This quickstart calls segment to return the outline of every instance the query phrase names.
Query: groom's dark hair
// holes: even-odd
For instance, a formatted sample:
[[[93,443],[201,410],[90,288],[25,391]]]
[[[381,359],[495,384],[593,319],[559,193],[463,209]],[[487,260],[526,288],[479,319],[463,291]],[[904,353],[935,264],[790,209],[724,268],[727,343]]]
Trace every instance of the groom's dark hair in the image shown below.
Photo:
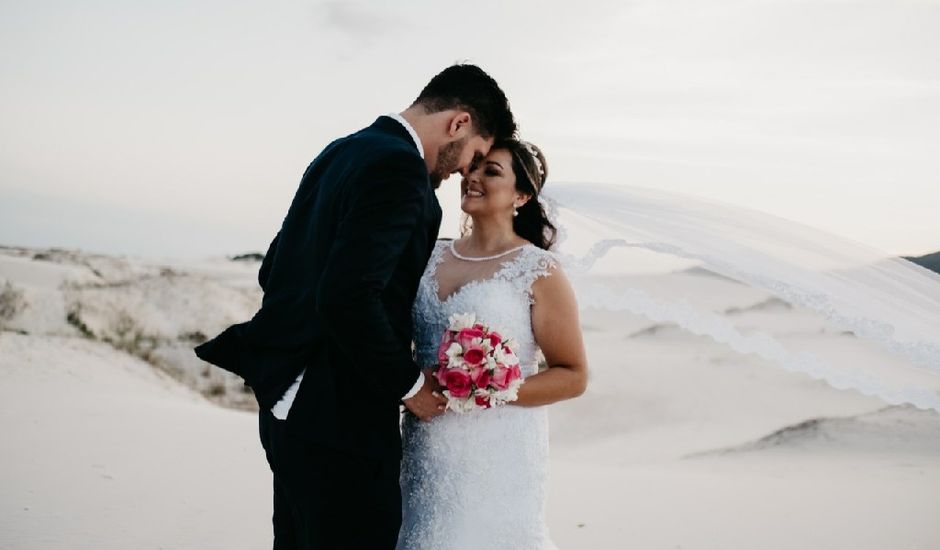
[[[486,138],[508,139],[516,134],[516,124],[507,99],[495,80],[480,68],[471,64],[456,64],[445,69],[434,77],[425,87],[413,104],[422,106],[428,114],[451,109],[459,109],[469,112],[477,133]]]

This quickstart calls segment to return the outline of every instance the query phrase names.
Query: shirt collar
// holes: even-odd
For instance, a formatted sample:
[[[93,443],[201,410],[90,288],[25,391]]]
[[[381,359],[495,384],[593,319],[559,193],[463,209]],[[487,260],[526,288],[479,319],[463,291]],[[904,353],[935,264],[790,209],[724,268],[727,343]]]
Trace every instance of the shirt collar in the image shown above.
[[[412,138],[422,159],[424,159],[424,152],[422,143],[416,131],[408,121],[398,113],[392,113],[387,116],[397,121],[405,128]]]

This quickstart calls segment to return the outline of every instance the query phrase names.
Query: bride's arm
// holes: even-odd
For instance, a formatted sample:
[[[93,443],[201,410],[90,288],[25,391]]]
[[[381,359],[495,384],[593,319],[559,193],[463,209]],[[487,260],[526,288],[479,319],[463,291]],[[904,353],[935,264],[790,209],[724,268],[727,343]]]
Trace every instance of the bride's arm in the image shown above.
[[[577,302],[569,280],[560,268],[553,268],[549,276],[539,278],[532,286],[534,301],[531,312],[532,325],[535,338],[545,357],[548,368],[540,373],[527,377],[518,392],[518,399],[510,404],[520,406],[539,406],[579,396],[585,391],[588,377],[587,364],[580,325]]]

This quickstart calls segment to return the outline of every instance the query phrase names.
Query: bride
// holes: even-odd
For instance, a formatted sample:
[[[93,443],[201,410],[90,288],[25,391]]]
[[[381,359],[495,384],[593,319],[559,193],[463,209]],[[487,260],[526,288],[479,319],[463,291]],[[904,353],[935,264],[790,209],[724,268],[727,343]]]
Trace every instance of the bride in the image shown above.
[[[547,175],[547,164],[540,150],[526,142],[511,140],[497,144],[461,183],[461,207],[472,223],[470,232],[457,241],[438,241],[423,275],[413,309],[417,358],[428,376],[438,363],[438,347],[451,315],[469,313],[518,343],[523,381],[516,400],[500,406],[463,413],[449,412],[426,423],[409,414],[403,420],[403,455],[401,476],[403,517],[398,549],[467,549],[492,548],[535,549],[553,548],[544,518],[548,462],[548,422],[545,405],[581,395],[587,386],[587,367],[574,291],[550,249],[557,233],[538,199]]]

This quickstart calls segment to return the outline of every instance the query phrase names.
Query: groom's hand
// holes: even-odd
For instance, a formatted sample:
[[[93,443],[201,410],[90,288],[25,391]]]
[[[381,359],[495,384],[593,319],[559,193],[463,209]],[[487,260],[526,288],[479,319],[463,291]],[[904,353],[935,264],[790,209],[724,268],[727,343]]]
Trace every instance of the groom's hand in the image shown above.
[[[403,402],[407,409],[420,419],[424,421],[429,421],[434,417],[444,412],[447,400],[439,390],[439,385],[435,377],[428,370],[425,374],[424,383],[420,390],[413,396]]]

